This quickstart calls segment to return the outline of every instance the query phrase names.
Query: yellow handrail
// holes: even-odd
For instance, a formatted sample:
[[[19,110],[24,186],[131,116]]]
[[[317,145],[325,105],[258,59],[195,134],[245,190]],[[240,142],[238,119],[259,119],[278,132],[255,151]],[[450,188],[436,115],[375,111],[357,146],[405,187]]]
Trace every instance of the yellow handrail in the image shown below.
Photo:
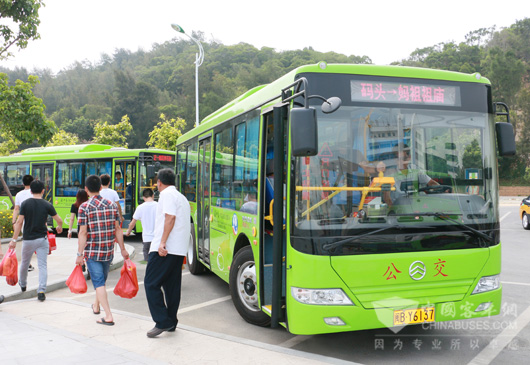
[[[334,191],[329,196],[323,199],[302,213],[303,217],[307,215],[311,212],[316,209],[323,204],[333,197],[341,192],[348,191],[358,191],[362,192],[361,199],[359,205],[359,210],[363,208],[364,203],[365,199],[369,192],[379,192],[383,190],[383,186],[390,186],[389,191],[395,191],[395,181],[393,177],[375,177],[369,187],[316,187],[300,186],[296,186],[296,191]]]

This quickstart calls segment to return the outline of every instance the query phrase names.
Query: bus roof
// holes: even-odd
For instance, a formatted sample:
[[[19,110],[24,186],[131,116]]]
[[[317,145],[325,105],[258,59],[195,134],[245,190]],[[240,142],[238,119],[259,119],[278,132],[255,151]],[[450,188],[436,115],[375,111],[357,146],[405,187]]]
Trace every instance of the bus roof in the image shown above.
[[[462,82],[490,84],[489,80],[477,73],[470,74],[441,70],[414,67],[396,66],[384,66],[365,64],[326,64],[324,61],[317,64],[300,66],[278,79],[269,84],[258,86],[246,92],[203,119],[198,127],[196,127],[179,138],[178,143],[201,134],[214,126],[218,123],[232,118],[238,115],[253,109],[261,105],[266,101],[277,97],[278,100],[272,101],[271,104],[278,102],[281,90],[295,81],[297,74],[308,73],[324,73],[379,76],[442,80]]]
[[[119,157],[138,156],[141,152],[152,153],[175,154],[175,151],[164,150],[155,148],[137,149],[129,149],[121,147],[114,147],[110,145],[100,144],[84,144],[80,145],[75,145],[29,148],[20,152],[7,156],[0,157],[0,162],[35,160],[79,159],[90,158]]]

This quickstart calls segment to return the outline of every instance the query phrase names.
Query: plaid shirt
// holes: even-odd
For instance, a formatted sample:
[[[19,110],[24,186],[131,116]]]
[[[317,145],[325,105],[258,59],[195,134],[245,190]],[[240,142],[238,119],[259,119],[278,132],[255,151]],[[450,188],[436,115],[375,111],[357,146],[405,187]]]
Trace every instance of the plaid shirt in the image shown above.
[[[84,253],[85,258],[89,258],[96,261],[109,261],[113,259],[114,252],[115,232],[115,222],[119,220],[119,215],[117,207],[114,203],[109,200],[97,195],[80,205],[78,215],[78,226],[87,226],[87,243]]]

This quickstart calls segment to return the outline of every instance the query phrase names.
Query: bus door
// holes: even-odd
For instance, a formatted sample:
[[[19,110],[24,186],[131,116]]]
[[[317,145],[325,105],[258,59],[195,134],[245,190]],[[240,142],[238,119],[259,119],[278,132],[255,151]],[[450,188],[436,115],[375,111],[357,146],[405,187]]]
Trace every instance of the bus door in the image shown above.
[[[124,220],[123,227],[128,227],[133,215],[136,205],[137,198],[136,177],[136,160],[132,159],[122,160],[114,159],[114,167],[111,187],[117,192],[120,199],[120,203]]]
[[[209,253],[210,247],[210,172],[211,136],[208,136],[199,141],[199,151],[197,181],[198,190],[197,195],[197,233],[198,255],[203,261],[209,264],[210,262],[210,257]]]
[[[287,145],[286,141],[287,119],[287,107],[274,107],[272,111],[263,115],[262,131],[263,147],[261,158],[261,190],[260,199],[262,223],[261,228],[260,268],[262,281],[261,294],[262,302],[269,310],[275,305],[280,308],[285,303],[286,281],[285,275],[286,251],[286,233],[285,229],[286,219],[285,206],[286,200],[286,180],[285,169]],[[276,206],[279,200],[283,211],[283,216],[279,221],[284,223],[277,228],[273,219],[279,222],[273,211],[278,211]],[[277,124],[283,125],[283,131],[275,134],[275,128]],[[283,194],[279,194],[274,185],[282,187]],[[279,319],[283,322],[284,314],[279,313]],[[281,267],[281,271],[274,273],[275,267]],[[280,239],[274,236],[279,233]],[[273,313],[279,309],[272,309]],[[280,150],[279,157],[276,151]],[[275,260],[280,263],[275,265]]]
[[[47,163],[32,163],[31,166],[32,175],[35,180],[39,180],[44,183],[45,187],[43,198],[53,204],[54,178],[55,162],[49,162]]]

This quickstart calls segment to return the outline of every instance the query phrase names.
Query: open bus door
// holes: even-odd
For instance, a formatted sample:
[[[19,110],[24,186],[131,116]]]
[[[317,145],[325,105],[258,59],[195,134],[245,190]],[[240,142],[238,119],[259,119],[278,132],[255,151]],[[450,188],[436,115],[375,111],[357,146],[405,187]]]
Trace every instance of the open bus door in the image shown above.
[[[35,180],[39,180],[44,183],[45,187],[43,198],[44,199],[53,204],[54,178],[55,162],[47,162],[45,163],[32,163],[31,166],[32,175]]]
[[[122,227],[128,227],[135,210],[137,199],[137,195],[136,164],[136,160],[132,159],[115,159],[113,173],[111,177],[111,187],[117,192],[120,199],[119,203],[121,207],[124,220]]]
[[[262,284],[261,290],[262,305],[271,311],[271,327],[276,328],[280,322],[285,322],[286,268],[286,236],[285,225],[286,221],[284,193],[286,184],[285,167],[287,150],[285,141],[287,121],[287,106],[274,107],[272,111],[263,115],[263,131],[262,135],[264,139],[262,160],[261,201],[263,222],[262,223],[262,238],[260,264],[261,280]]]
[[[210,264],[210,191],[211,139],[211,135],[199,139],[198,167],[197,176],[198,195],[197,193],[197,235],[198,255],[206,264]]]

